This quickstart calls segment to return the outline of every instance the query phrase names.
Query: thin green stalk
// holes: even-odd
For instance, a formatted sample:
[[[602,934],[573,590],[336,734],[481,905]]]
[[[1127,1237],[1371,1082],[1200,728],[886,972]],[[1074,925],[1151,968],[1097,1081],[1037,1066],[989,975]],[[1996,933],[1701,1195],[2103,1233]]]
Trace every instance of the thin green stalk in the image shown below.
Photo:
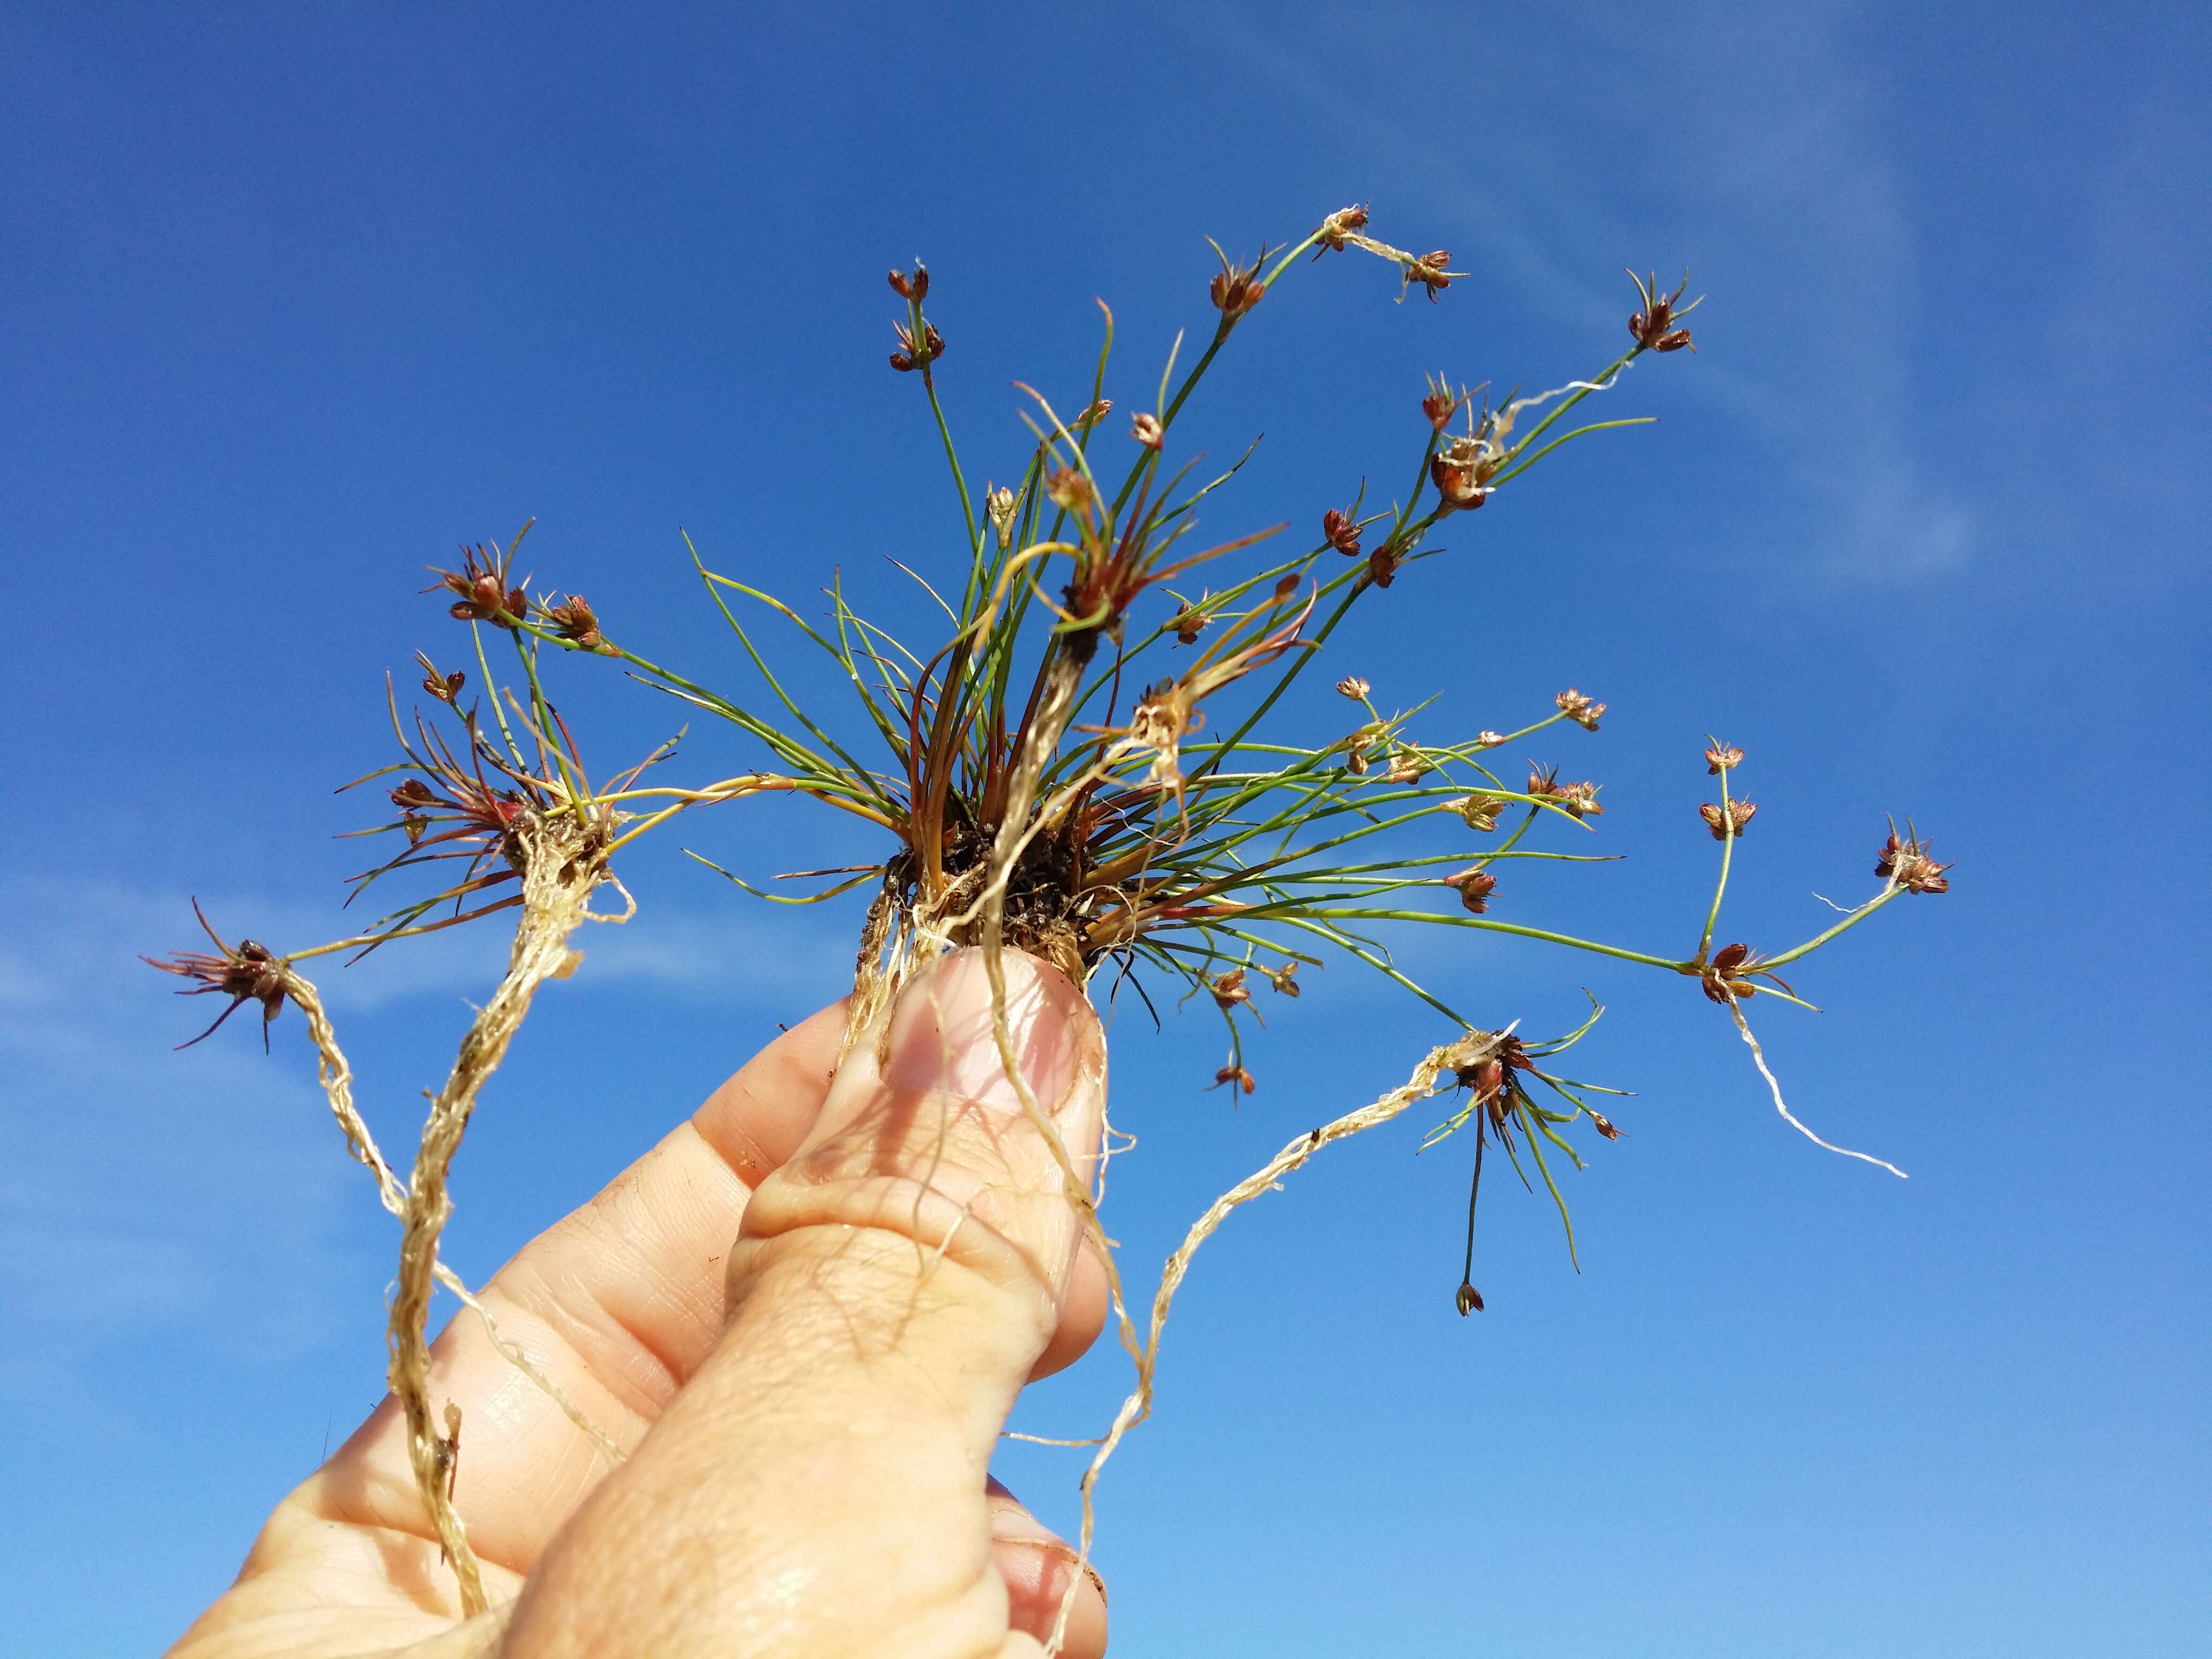
[[[1893,884],[1885,891],[1847,915],[1841,921],[1811,939],[1776,957],[1765,959],[1756,965],[1762,967],[1774,968],[1788,964],[1818,949],[1869,916],[1908,890]]]
[[[1705,963],[1720,913],[1729,874],[1733,847],[1737,837],[1728,784],[1729,766],[1717,768],[1720,782],[1721,862],[1717,885],[1697,951],[1692,960],[1694,964],[1701,967]]]
[[[1692,971],[1690,963],[1661,957],[1541,929],[1474,916],[1455,916],[1421,911],[1334,908],[1313,911],[1314,915],[1325,918],[1398,921],[1468,927],[1516,935],[1679,972]]]

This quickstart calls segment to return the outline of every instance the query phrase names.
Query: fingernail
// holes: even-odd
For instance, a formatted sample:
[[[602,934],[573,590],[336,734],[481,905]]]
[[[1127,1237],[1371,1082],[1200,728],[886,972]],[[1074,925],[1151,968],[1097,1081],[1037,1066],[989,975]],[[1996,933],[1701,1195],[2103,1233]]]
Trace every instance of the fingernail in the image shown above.
[[[920,1091],[937,1089],[994,1110],[1018,1114],[1024,1110],[1019,1093],[1006,1073],[994,1030],[992,988],[980,949],[950,953],[903,990],[893,1021],[885,1081],[896,1089]],[[1064,1104],[1074,1080],[1086,1023],[1092,1018],[1080,993],[1062,974],[1011,950],[1003,956],[1010,1043],[1023,1079],[1039,1106],[1048,1114]]]

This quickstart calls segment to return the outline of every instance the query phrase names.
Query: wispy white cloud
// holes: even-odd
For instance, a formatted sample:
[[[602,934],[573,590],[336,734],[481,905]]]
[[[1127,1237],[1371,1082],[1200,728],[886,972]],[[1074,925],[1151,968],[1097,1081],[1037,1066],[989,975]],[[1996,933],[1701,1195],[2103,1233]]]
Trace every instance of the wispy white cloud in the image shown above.
[[[1527,311],[1586,338],[1620,340],[1631,292],[1613,273],[1624,254],[1696,261],[1696,288],[1716,296],[1698,323],[1705,354],[1680,391],[1732,416],[1741,441],[1771,458],[1782,491],[1755,477],[1707,543],[1802,577],[1891,586],[1966,566],[1982,539],[1981,513],[1924,459],[1927,392],[1916,362],[1921,263],[1880,95],[1850,33],[1866,20],[1849,0],[1779,8],[1678,7],[1656,28],[1646,9],[1626,5],[1527,21],[1419,3],[1365,7],[1298,33],[1273,12],[1238,29],[1234,51],[1342,131],[1400,191],[1419,180],[1425,222],[1443,215],[1458,262],[1510,291]],[[1351,88],[1391,86],[1387,103]],[[1406,41],[1432,42],[1434,51],[1407,57]]]

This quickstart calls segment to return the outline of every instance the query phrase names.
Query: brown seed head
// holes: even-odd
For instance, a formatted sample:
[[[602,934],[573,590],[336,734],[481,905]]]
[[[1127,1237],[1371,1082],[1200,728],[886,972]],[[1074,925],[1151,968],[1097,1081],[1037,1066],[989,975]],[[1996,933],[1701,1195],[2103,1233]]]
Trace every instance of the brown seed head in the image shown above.
[[[1695,350],[1689,330],[1677,326],[1679,320],[1702,302],[1703,296],[1686,306],[1680,303],[1687,279],[1670,295],[1662,295],[1656,287],[1656,275],[1638,279],[1632,271],[1629,273],[1636,285],[1643,307],[1628,319],[1629,331],[1640,348],[1665,353],[1686,348]]]
[[[426,693],[449,705],[453,704],[459,692],[465,683],[465,672],[457,670],[447,675],[441,676],[426,654],[417,651],[415,657],[426,675],[422,684]]]
[[[1232,264],[1224,255],[1220,255],[1223,270],[1211,279],[1209,292],[1212,302],[1222,313],[1224,324],[1233,324],[1257,306],[1265,297],[1266,289],[1259,273],[1269,251],[1263,246],[1259,255],[1250,265]]]
[[[1485,729],[1478,732],[1474,741],[1474,747],[1486,749],[1501,745],[1505,740],[1504,736],[1491,730]]]
[[[1495,832],[1498,814],[1507,803],[1503,797],[1477,793],[1452,799],[1441,804],[1442,809],[1456,813],[1470,828],[1484,833]]]
[[[1140,411],[1133,416],[1131,436],[1139,444],[1156,452],[1163,448],[1164,441],[1164,430],[1159,420],[1152,414]]]
[[[1362,551],[1360,530],[1357,523],[1345,513],[1332,507],[1322,514],[1322,529],[1325,542],[1346,556],[1358,556]]]
[[[1478,866],[1445,878],[1446,884],[1458,889],[1464,908],[1477,915],[1486,912],[1490,896],[1497,890],[1497,879]]]
[[[1170,620],[1179,643],[1185,645],[1195,643],[1203,629],[1212,620],[1210,617],[1185,602]]]
[[[1469,1282],[1464,1280],[1455,1293],[1455,1301],[1458,1313],[1463,1317],[1473,1312],[1484,1310],[1485,1304],[1480,1291]]]
[[[1590,732],[1598,731],[1600,719],[1606,711],[1607,704],[1594,702],[1572,687],[1555,696],[1555,704],[1567,718]]]
[[[1458,458],[1449,450],[1431,459],[1431,477],[1438,492],[1441,506],[1447,511],[1473,511],[1480,508],[1486,501],[1489,492],[1480,461],[1472,458]]]
[[[1222,974],[1207,981],[1209,988],[1217,1006],[1224,1011],[1250,1001],[1251,993],[1245,982],[1246,970],[1242,967]]]
[[[1714,953],[1701,977],[1701,986],[1707,999],[1724,1006],[1754,994],[1758,987],[1742,972],[1752,957],[1748,945],[1740,942],[1729,944]]]
[[[1601,787],[1591,781],[1559,785],[1554,793],[1557,804],[1577,819],[1602,815],[1605,810],[1595,799]]]
[[[1730,834],[1740,837],[1745,826],[1759,811],[1756,803],[1747,800],[1730,800],[1724,817],[1723,806],[1714,802],[1700,805],[1699,812],[1715,840],[1725,840]]]
[[[547,607],[544,614],[564,638],[585,650],[597,651],[604,642],[595,616],[588,603],[582,596],[571,593],[564,605]]]
[[[1724,744],[1715,739],[1704,754],[1708,762],[1709,775],[1717,775],[1741,764],[1744,757],[1744,752],[1741,748]]]
[[[1391,586],[1400,562],[1400,555],[1395,548],[1387,543],[1377,547],[1369,554],[1369,575],[1375,586],[1384,589]]]
[[[1235,1085],[1246,1097],[1253,1094],[1256,1088],[1255,1079],[1249,1071],[1241,1066],[1224,1066],[1217,1071],[1212,1088],[1216,1088],[1227,1085]]]
[[[1293,999],[1300,998],[1302,993],[1295,977],[1298,963],[1295,960],[1285,963],[1279,969],[1269,969],[1262,966],[1260,970],[1269,981],[1275,991]]]
[[[1435,302],[1438,292],[1450,285],[1452,276],[1448,270],[1450,261],[1449,251],[1438,249],[1421,256],[1404,268],[1404,277],[1408,285],[1417,281],[1424,285],[1431,303]]]
[[[1454,393],[1447,382],[1439,377],[1431,376],[1428,380],[1428,392],[1422,400],[1421,408],[1434,429],[1440,432],[1443,430],[1463,400],[1462,397]]]
[[[216,954],[184,951],[167,959],[142,957],[149,965],[192,981],[179,995],[216,994],[231,997],[231,1002],[205,1030],[178,1047],[189,1048],[210,1035],[246,1000],[259,1001],[264,1010],[264,1052],[268,1045],[268,1026],[281,1011],[286,996],[286,963],[264,945],[246,939],[233,946],[220,939],[193,901],[195,915],[216,948]]]
[[[1081,431],[1094,426],[1111,410],[1113,405],[1110,398],[1100,398],[1077,415],[1071,425],[1073,430]]]
[[[1369,212],[1364,205],[1353,205],[1333,213],[1325,219],[1319,233],[1318,240],[1325,249],[1342,252],[1346,245],[1346,234],[1362,230],[1369,222]]]
[[[1915,894],[1940,894],[1948,892],[1949,885],[1945,873],[1953,865],[1935,862],[1911,831],[1901,842],[1893,826],[1878,859],[1875,873]]]
[[[464,564],[461,572],[434,571],[439,579],[426,592],[441,587],[460,596],[449,608],[449,614],[458,620],[484,621],[511,630],[529,609],[527,595],[520,585],[510,585],[509,556],[481,546],[464,549]]]
[[[1548,801],[1577,818],[1603,814],[1603,809],[1595,799],[1601,786],[1590,781],[1560,783],[1556,777],[1556,769],[1532,765],[1526,792],[1528,795]]]
[[[1621,1137],[1622,1132],[1601,1114],[1591,1109],[1589,1114],[1595,1127],[1601,1135],[1609,1140],[1615,1140]]]
[[[1354,701],[1364,701],[1372,689],[1367,680],[1356,677],[1347,677],[1336,683],[1335,689],[1340,695]]]
[[[1432,769],[1416,750],[1402,749],[1395,752],[1386,775],[1388,781],[1397,784],[1412,784],[1427,775]]]
[[[926,366],[942,356],[945,349],[945,340],[933,325],[925,325],[922,333],[918,338],[908,323],[898,322],[893,325],[901,347],[890,355],[890,364],[895,370],[904,373]]]
[[[420,779],[410,778],[391,790],[388,795],[392,803],[404,810],[414,810],[451,804]]]

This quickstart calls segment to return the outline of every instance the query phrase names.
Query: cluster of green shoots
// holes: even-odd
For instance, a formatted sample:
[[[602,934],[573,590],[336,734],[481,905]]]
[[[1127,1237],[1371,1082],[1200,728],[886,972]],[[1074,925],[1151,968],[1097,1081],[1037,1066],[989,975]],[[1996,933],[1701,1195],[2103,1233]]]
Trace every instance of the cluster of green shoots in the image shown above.
[[[1905,893],[1944,891],[1944,873],[1911,833],[1882,850],[1880,890],[1814,938],[1765,957],[1716,939],[1735,846],[1757,809],[1730,787],[1742,752],[1714,740],[1705,756],[1719,799],[1701,809],[1720,866],[1694,951],[1676,958],[1494,915],[1498,866],[1528,858],[1586,863],[1600,787],[1532,764],[1525,779],[1492,769],[1497,752],[1564,722],[1596,732],[1605,705],[1569,689],[1516,729],[1431,743],[1416,731],[1427,706],[1385,711],[1363,678],[1339,679],[1349,726],[1304,742],[1268,717],[1353,608],[1443,551],[1431,536],[1447,518],[1473,514],[1566,443],[1638,419],[1571,419],[1640,357],[1690,348],[1681,293],[1639,279],[1628,348],[1588,378],[1525,396],[1430,381],[1404,460],[1405,494],[1370,505],[1364,485],[1304,538],[1275,528],[1203,545],[1197,510],[1243,463],[1210,477],[1168,460],[1176,422],[1218,356],[1286,274],[1332,252],[1376,255],[1433,301],[1459,276],[1443,252],[1416,256],[1369,237],[1364,208],[1333,213],[1301,241],[1243,264],[1220,255],[1211,340],[1178,377],[1179,337],[1148,407],[1114,416],[1111,313],[1088,394],[1068,409],[1024,386],[1032,442],[1006,484],[973,487],[938,392],[945,341],[928,315],[926,268],[890,275],[904,309],[890,368],[917,381],[944,446],[957,551],[901,566],[943,615],[939,635],[917,649],[861,616],[836,581],[816,617],[690,557],[759,679],[744,696],[712,690],[610,636],[580,595],[533,594],[514,571],[517,544],[477,546],[434,585],[473,635],[471,667],[444,672],[420,656],[431,713],[392,714],[403,757],[375,774],[398,813],[368,833],[397,838],[394,855],[356,878],[357,890],[425,869],[446,877],[355,937],[283,955],[247,940],[156,963],[274,1018],[287,1000],[306,1012],[334,1112],[404,1231],[391,1328],[392,1384],[406,1409],[418,1486],[472,1612],[483,1596],[448,1487],[460,1429],[450,1405],[441,1431],[428,1398],[425,1322],[434,1282],[470,1295],[437,1258],[448,1167],[477,1097],[544,980],[569,971],[574,929],[633,914],[613,866],[630,842],[684,814],[766,793],[807,795],[882,832],[879,862],[811,874],[828,884],[787,903],[869,888],[846,1041],[878,1030],[902,983],[946,948],[979,948],[999,991],[998,1043],[1018,1092],[1004,1008],[1003,951],[1023,949],[1109,998],[1126,985],[1150,1007],[1162,988],[1217,1009],[1228,1035],[1214,1085],[1253,1093],[1245,1048],[1256,995],[1297,998],[1301,968],[1358,963],[1438,1012],[1458,1033],[1422,1058],[1404,1086],[1299,1137],[1206,1212],[1169,1261],[1140,1335],[1095,1212],[1097,1190],[1024,1092],[1109,1273],[1118,1328],[1138,1382],[1085,1475],[1084,1553],[1091,1547],[1092,1484],[1123,1433],[1148,1412],[1163,1324],[1193,1253],[1228,1213],[1328,1144],[1441,1095],[1451,1103],[1424,1146],[1474,1129],[1462,1314],[1483,1306],[1472,1279],[1474,1209],[1486,1146],[1498,1144],[1526,1182],[1530,1164],[1568,1220],[1552,1159],[1582,1163],[1570,1132],[1619,1133],[1590,1097],[1613,1092],[1548,1068],[1595,1021],[1542,1043],[1475,1024],[1393,958],[1393,930],[1433,926],[1503,933],[1644,964],[1692,979],[1731,1018],[1792,1124],[1742,1009],[1759,996],[1800,1001],[1780,972]],[[405,1182],[387,1165],[352,1103],[349,1072],[301,963],[515,911],[510,969],[466,1035]],[[556,658],[593,656],[749,738],[758,769],[689,786],[656,781],[676,743],[598,782],[544,686]],[[832,659],[854,704],[842,720],[787,691],[763,621]],[[513,653],[512,686],[500,688],[491,647]],[[621,910],[591,908],[602,886],[621,896]]]

